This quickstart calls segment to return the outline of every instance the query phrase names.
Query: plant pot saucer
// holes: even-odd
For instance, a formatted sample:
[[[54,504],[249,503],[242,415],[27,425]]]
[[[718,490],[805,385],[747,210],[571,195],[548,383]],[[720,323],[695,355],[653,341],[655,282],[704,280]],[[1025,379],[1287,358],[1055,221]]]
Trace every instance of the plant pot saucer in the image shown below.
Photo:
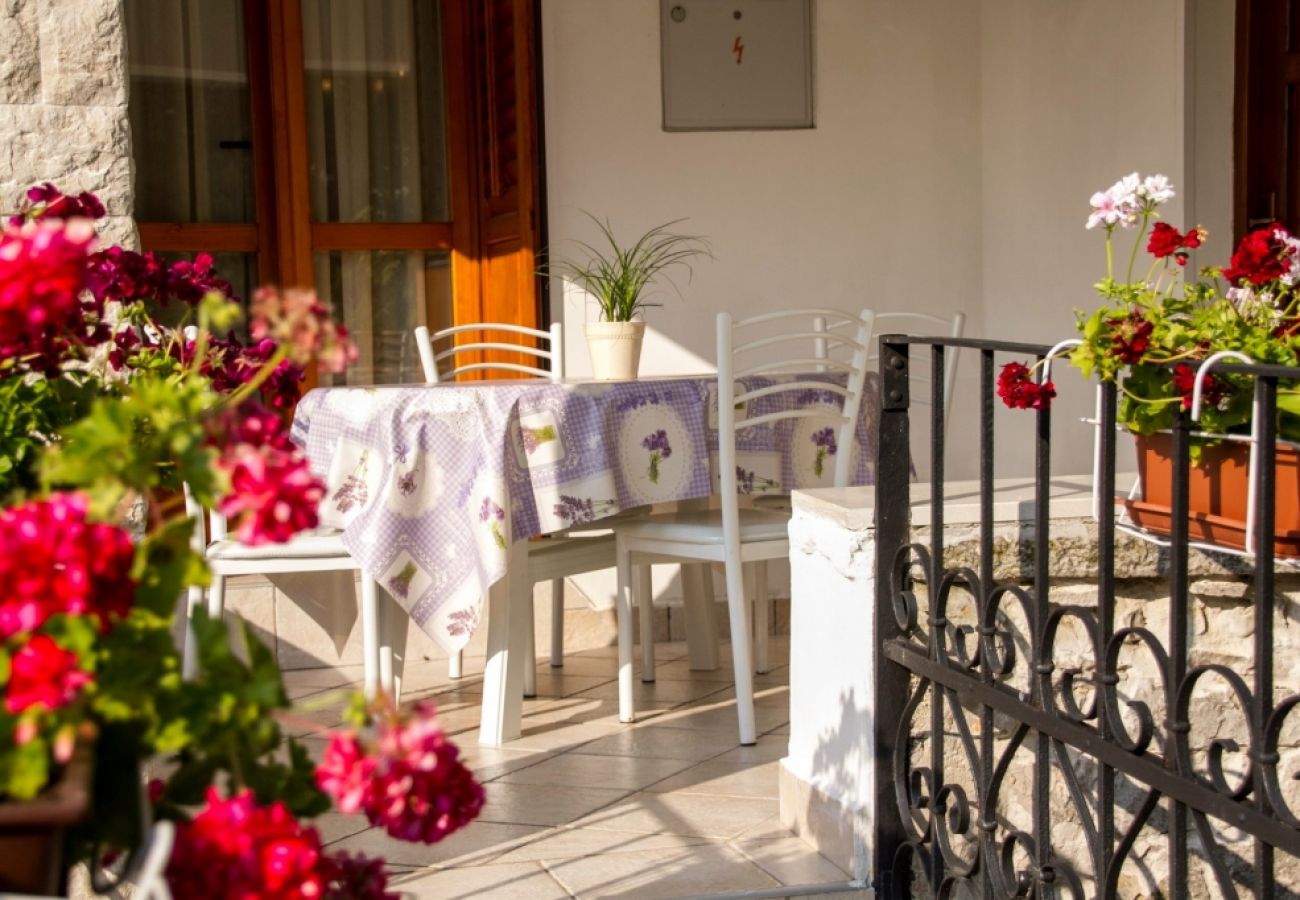
[[[1242,551],[1246,550],[1246,537],[1244,521],[1207,513],[1193,512],[1188,515],[1188,539],[1193,542],[1211,544]],[[1139,500],[1116,498],[1116,505],[1124,507],[1134,525],[1148,532],[1168,537],[1172,532],[1172,514],[1168,507]],[[1300,531],[1275,533],[1274,548],[1275,559],[1300,559]]]

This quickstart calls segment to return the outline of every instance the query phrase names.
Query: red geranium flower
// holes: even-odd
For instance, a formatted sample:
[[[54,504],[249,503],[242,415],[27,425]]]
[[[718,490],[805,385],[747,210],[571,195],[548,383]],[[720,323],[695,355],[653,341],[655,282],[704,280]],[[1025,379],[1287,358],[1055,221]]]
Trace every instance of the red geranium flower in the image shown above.
[[[51,711],[61,708],[72,702],[83,687],[94,680],[93,675],[80,669],[77,655],[60,647],[49,635],[37,634],[12,656],[10,677],[6,688],[5,707],[10,714],[17,714],[33,708]]]
[[[1183,409],[1191,409],[1193,405],[1193,398],[1197,368],[1184,362],[1175,366],[1172,377],[1172,382],[1175,390],[1181,397],[1181,405]],[[1203,385],[1202,389],[1203,401],[1216,406],[1223,397],[1224,385],[1219,382],[1213,374],[1208,374],[1203,380]]]
[[[325,856],[318,830],[297,820],[281,801],[261,807],[248,789],[224,801],[213,787],[207,791],[207,806],[189,822],[178,825],[175,845],[166,873],[173,896],[200,900],[396,900],[396,895],[387,893],[382,861],[346,855]]]
[[[1173,255],[1179,265],[1185,266],[1189,256],[1188,251],[1201,245],[1203,238],[1203,231],[1197,227],[1184,234],[1162,222],[1157,222],[1154,226],[1146,249],[1157,258],[1162,259]]]
[[[1045,381],[1040,385],[1033,380],[1031,370],[1022,363],[1014,362],[1004,365],[998,378],[997,393],[1007,407],[1025,409],[1047,409],[1056,395],[1053,382]]]
[[[1154,328],[1154,324],[1144,318],[1139,314],[1135,313],[1123,318],[1106,319],[1106,324],[1113,328],[1111,354],[1126,364],[1139,363],[1150,345],[1150,338]]]
[[[1234,286],[1241,287],[1247,283],[1257,286],[1266,284],[1279,278],[1290,270],[1290,260],[1285,243],[1277,236],[1279,232],[1285,233],[1285,228],[1279,223],[1273,223],[1249,233],[1243,238],[1231,258],[1230,265],[1223,270],[1223,277]]]

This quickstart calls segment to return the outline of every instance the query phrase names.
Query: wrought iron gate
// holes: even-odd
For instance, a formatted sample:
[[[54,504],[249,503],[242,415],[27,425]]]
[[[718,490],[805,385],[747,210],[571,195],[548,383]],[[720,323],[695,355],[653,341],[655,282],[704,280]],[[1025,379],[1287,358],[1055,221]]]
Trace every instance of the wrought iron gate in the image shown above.
[[[1275,670],[1300,668],[1300,660],[1274,660],[1274,479],[1278,380],[1300,378],[1300,370],[1250,365],[1232,370],[1255,375],[1259,425],[1257,554],[1253,572],[1253,667],[1245,672],[1198,657],[1190,643],[1187,511],[1191,424],[1185,411],[1173,431],[1174,482],[1167,599],[1152,616],[1167,619],[1167,629],[1117,619],[1114,517],[1104,508],[1098,522],[1096,603],[1054,602],[1049,590],[1051,409],[1021,414],[1036,417],[1033,549],[1026,585],[995,582],[993,519],[995,362],[1045,357],[1047,346],[887,335],[881,339],[882,397],[877,481],[876,714],[874,869],[879,896],[1117,896],[1128,877],[1148,885],[1148,896],[1300,897],[1300,748],[1300,695],[1278,696]],[[980,532],[977,565],[945,568],[943,503],[932,502],[928,545],[910,542],[909,346],[930,346],[932,497],[943,497],[945,427],[941,397],[945,347],[973,351],[980,363]],[[1098,399],[1098,483],[1107,505],[1115,494],[1116,390],[1111,384]],[[1218,698],[1243,726],[1235,734],[1198,734],[1198,708],[1212,681]]]

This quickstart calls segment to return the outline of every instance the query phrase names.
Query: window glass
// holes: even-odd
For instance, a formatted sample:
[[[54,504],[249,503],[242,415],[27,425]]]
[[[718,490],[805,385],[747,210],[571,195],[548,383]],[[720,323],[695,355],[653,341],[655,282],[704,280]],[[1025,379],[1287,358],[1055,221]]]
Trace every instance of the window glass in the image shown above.
[[[242,0],[125,0],[129,69],[129,116],[136,173],[135,214],[138,221],[153,222],[252,223],[255,219],[250,113]]]
[[[440,24],[437,3],[430,0],[303,0],[303,16],[312,221],[320,222],[396,222],[447,221],[449,216]]]
[[[345,324],[358,349],[358,359],[343,376],[322,375],[322,383],[384,384],[424,381],[413,332],[422,323],[435,330],[451,324],[451,275],[449,255],[446,251],[374,251],[319,253],[314,256],[316,289],[322,302],[330,307],[335,319]],[[427,321],[426,310],[431,310],[436,320]]]

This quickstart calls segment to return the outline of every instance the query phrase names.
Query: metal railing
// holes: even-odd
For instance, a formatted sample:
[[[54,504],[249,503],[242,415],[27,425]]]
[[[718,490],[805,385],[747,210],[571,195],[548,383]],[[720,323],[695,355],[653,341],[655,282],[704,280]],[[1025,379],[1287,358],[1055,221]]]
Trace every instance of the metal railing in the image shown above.
[[[882,399],[877,465],[874,873],[878,896],[1118,896],[1124,877],[1141,876],[1154,894],[1178,899],[1201,889],[1223,896],[1284,897],[1300,893],[1300,805],[1294,764],[1283,766],[1283,736],[1300,734],[1300,694],[1277,696],[1274,657],[1276,423],[1279,380],[1300,380],[1300,369],[1240,364],[1231,371],[1255,377],[1257,410],[1251,659],[1243,671],[1192,653],[1187,496],[1192,432],[1189,412],[1181,411],[1172,430],[1173,474],[1167,610],[1154,617],[1168,629],[1116,618],[1116,517],[1104,507],[1097,521],[1096,605],[1052,599],[1050,564],[1052,409],[1023,413],[1034,418],[1035,491],[1032,562],[1026,584],[994,582],[995,357],[1044,359],[1048,346],[980,340],[887,335],[880,338]],[[943,348],[962,348],[979,356],[979,546],[977,567],[945,567],[943,486],[944,482]],[[928,544],[912,542],[910,518],[909,353],[911,345],[931,346],[930,448],[932,471]],[[1104,503],[1115,497],[1117,389],[1108,383],[1099,391],[1096,486]],[[1215,678],[1245,726],[1231,734],[1197,735],[1199,691]],[[1133,680],[1135,652],[1154,675],[1145,687]]]

